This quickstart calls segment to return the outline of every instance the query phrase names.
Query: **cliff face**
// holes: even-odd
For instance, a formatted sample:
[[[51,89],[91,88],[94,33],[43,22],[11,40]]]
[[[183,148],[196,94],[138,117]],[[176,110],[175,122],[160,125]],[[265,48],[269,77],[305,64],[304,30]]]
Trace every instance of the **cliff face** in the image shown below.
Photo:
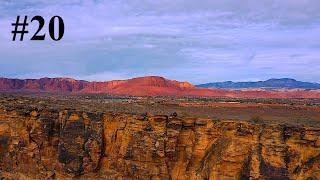
[[[14,109],[0,109],[0,177],[18,179],[37,179],[52,178],[63,179],[75,177],[82,179],[95,178],[113,179],[118,178],[130,179],[134,177],[141,179],[292,179],[317,179],[320,175],[320,129],[304,127],[296,127],[281,125],[270,125],[252,124],[245,122],[222,121],[220,122],[207,119],[181,118],[174,116],[140,116],[120,114],[107,114],[60,110]]]
[[[75,92],[80,91],[88,85],[87,81],[76,80],[68,78],[51,78],[31,79],[27,79],[23,80],[19,79],[14,79],[0,78],[0,90],[5,91],[25,91],[46,92]]]
[[[22,79],[16,79],[0,78],[0,91],[21,91],[44,92],[74,93],[106,93],[117,94],[140,95],[144,96],[147,95],[156,95],[161,94],[166,95],[173,95],[181,93],[180,91],[191,88],[194,88],[194,86],[187,82],[181,82],[169,80],[161,77],[153,76],[149,76],[147,77],[143,77],[126,80],[118,80],[102,82],[91,82],[79,80],[68,78],[52,78],[30,79],[20,80]]]

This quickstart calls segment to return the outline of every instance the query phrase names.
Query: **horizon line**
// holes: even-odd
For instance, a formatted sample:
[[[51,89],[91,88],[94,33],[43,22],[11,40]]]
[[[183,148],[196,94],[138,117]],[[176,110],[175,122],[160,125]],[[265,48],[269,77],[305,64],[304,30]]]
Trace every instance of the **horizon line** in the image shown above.
[[[138,76],[126,78],[113,79],[109,80],[90,80],[69,76],[47,76],[30,78],[26,77],[27,78],[19,77],[10,77],[0,76],[0,79],[7,79],[26,80],[30,80],[49,79],[69,79],[78,81],[97,82],[102,82],[119,81],[123,81],[132,79],[141,78],[154,77],[163,78],[167,80],[170,80],[182,82],[186,82],[190,83],[190,81],[186,80],[182,80],[172,79],[165,76],[157,75],[147,75],[143,76]],[[231,82],[235,83],[256,82],[262,82],[275,79],[273,80],[289,79],[294,80],[300,82],[305,82],[309,83],[320,84],[319,82],[306,81],[298,80],[294,78],[288,77],[280,77],[278,78],[272,77],[264,80],[260,80],[252,81],[254,80],[242,81],[234,81],[230,80],[218,81],[213,81],[202,83],[192,83],[190,84],[200,85],[212,83],[216,83]]]

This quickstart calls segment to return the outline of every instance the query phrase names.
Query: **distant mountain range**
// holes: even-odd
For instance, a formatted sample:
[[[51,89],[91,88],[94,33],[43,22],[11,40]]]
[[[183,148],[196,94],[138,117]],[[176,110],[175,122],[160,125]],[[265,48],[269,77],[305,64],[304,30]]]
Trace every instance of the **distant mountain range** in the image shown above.
[[[103,82],[77,80],[69,78],[51,78],[29,79],[18,79],[0,78],[0,92],[39,92],[62,93],[83,94],[92,93],[97,94],[102,93],[118,95],[145,96],[194,96],[217,97],[249,98],[320,98],[320,90],[279,90],[267,89],[263,90],[259,89],[234,90],[206,88],[193,86],[193,85],[187,82],[180,82],[175,80],[171,80],[156,76],[149,76],[145,77],[141,77],[124,80],[103,81]],[[295,85],[300,83],[291,79],[283,79],[281,80],[269,80],[260,85],[240,86],[222,85],[218,86],[219,88],[226,87],[230,88],[239,87],[280,87],[303,88],[320,87],[310,83],[302,83],[302,85]],[[256,84],[252,82],[248,84]],[[263,82],[255,82],[260,84]],[[215,86],[207,86],[211,88]]]
[[[231,82],[233,81],[219,82],[209,83],[197,85],[197,87],[208,88],[232,89],[236,89],[255,88],[278,89],[283,88],[290,89],[294,89],[298,88],[303,89],[320,89],[320,84],[316,83],[304,82],[289,78],[282,78],[280,79],[270,79],[265,81],[249,82]]]

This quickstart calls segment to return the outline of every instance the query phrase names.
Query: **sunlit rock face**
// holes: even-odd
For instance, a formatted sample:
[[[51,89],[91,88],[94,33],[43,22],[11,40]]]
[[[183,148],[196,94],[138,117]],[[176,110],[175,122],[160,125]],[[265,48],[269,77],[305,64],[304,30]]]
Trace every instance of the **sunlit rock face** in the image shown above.
[[[162,115],[157,116],[102,113],[92,113],[73,110],[57,110],[24,108],[20,109],[0,109],[0,177],[12,179],[43,179],[47,178],[66,179],[70,178],[89,179],[120,179],[227,179],[316,179],[320,177],[320,129],[309,127],[278,125],[251,124],[247,122],[217,121],[206,119],[184,118],[174,115],[170,116]]]

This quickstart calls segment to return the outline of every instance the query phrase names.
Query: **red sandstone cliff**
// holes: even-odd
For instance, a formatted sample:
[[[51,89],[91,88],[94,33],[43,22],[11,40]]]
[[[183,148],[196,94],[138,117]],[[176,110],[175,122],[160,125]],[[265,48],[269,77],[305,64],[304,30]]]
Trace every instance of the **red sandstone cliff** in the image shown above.
[[[77,80],[69,78],[52,78],[30,79],[16,79],[0,78],[0,90],[3,91],[24,91],[45,92],[76,92],[80,91],[87,86],[89,82],[80,80]]]
[[[257,98],[320,98],[320,92],[315,90],[308,90],[310,91],[302,90],[280,91],[252,90],[239,91],[198,88],[187,82],[181,82],[173,80],[169,80],[162,77],[154,76],[149,76],[145,77],[142,77],[125,80],[118,80],[102,82],[92,82],[67,78],[52,78],[30,79],[20,80],[22,79],[16,79],[0,78],[0,91],[5,91],[9,92],[18,91],[44,92],[65,93],[103,93],[123,95],[142,96],[199,96],[222,97],[234,97]]]

